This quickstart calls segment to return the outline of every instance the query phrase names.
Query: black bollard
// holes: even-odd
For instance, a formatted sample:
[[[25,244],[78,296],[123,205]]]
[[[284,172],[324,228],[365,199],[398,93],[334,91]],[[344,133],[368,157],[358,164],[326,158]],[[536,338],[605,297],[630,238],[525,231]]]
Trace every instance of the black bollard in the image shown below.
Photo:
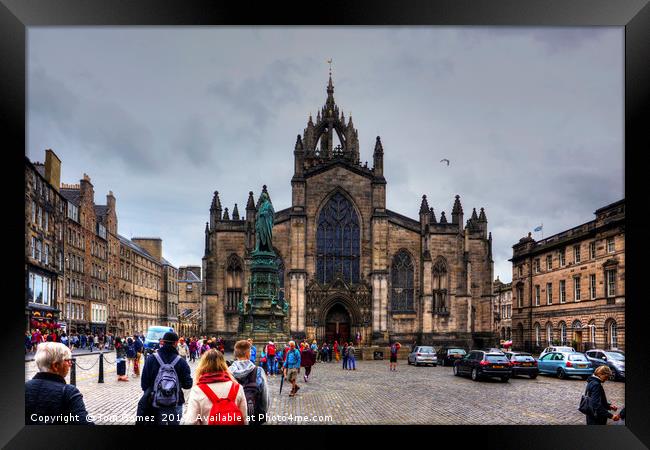
[[[72,364],[70,372],[70,384],[72,385],[76,385],[76,358],[72,358]]]
[[[104,371],[103,356],[103,352],[100,352],[99,359],[99,374],[98,383],[104,383]]]

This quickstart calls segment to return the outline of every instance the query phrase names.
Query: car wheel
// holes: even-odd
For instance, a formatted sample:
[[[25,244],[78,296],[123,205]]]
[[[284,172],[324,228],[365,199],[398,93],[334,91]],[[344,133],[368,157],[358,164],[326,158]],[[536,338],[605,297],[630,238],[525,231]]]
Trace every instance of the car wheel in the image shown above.
[[[471,373],[471,377],[473,381],[478,381],[479,379],[479,377],[478,372],[476,368],[473,368]]]
[[[408,359],[407,357],[407,365],[411,365],[412,364],[409,357]]]
[[[509,378],[510,377],[501,377],[501,381],[504,382],[508,382]]]
[[[587,380],[589,377],[589,375],[583,375],[581,376],[582,380]]]
[[[433,364],[433,367],[437,367],[437,364]]]
[[[453,372],[455,376],[460,376],[460,372],[459,371],[458,366],[455,365],[453,368]]]
[[[416,367],[419,367],[420,365],[421,364],[416,361],[415,364]]]
[[[561,368],[559,368],[557,372],[557,375],[559,379],[566,379],[567,377],[566,372]]]
[[[537,374],[532,374],[534,375],[530,375],[530,379],[534,379],[537,378]]]

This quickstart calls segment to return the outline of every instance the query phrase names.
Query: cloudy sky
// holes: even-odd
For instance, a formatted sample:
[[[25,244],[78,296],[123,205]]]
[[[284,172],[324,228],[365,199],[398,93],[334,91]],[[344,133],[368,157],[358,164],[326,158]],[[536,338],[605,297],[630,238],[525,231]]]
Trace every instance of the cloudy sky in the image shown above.
[[[417,219],[421,196],[426,194],[437,215],[444,210],[449,217],[455,194],[460,194],[466,218],[474,208],[485,207],[494,242],[495,276],[510,282],[512,245],[543,222],[544,238],[593,219],[594,210],[624,197],[623,96],[624,28],[376,27],[264,27],[34,28],[28,29],[28,156],[33,161],[43,161],[45,148],[52,148],[62,160],[62,182],[75,183],[87,172],[95,186],[95,203],[105,203],[105,194],[111,189],[117,198],[119,231],[123,236],[161,236],[164,256],[176,266],[201,263],[205,228],[213,191],[218,190],[224,207],[244,209],[249,189],[258,197],[262,185],[267,183],[276,211],[290,206],[294,143],[306,125],[307,118],[325,103],[328,71],[327,59],[332,58],[335,99],[347,117],[351,113],[359,134],[362,161],[371,161],[375,137],[380,134],[384,146],[388,209]],[[452,162],[448,167],[439,161],[445,157]]]

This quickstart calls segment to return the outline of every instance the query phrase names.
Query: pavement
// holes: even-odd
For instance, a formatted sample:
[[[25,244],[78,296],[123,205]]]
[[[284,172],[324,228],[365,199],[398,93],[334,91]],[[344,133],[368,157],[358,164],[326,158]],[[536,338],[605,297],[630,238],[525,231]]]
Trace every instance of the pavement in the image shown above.
[[[534,380],[523,377],[511,378],[506,384],[495,379],[475,382],[468,378],[454,376],[451,367],[410,366],[404,361],[399,361],[397,372],[388,371],[388,361],[357,361],[357,371],[342,370],[341,363],[318,363],[313,367],[309,383],[304,382],[302,369],[297,383],[301,388],[296,397],[289,397],[291,387],[287,380],[279,396],[280,376],[269,378],[271,401],[268,424],[451,424],[494,425],[585,424],[585,417],[576,409],[586,384],[580,378],[561,380],[551,376],[540,375]],[[99,424],[133,424],[138,401],[142,393],[139,378],[131,377],[130,382],[118,382],[114,366],[115,352],[106,352],[104,383],[97,383],[99,355],[80,355],[77,360],[77,386],[83,395],[87,409]],[[609,401],[620,407],[624,405],[625,382],[607,382],[604,386]],[[26,380],[32,377],[36,370],[35,363],[26,361]],[[193,373],[197,363],[189,363]]]

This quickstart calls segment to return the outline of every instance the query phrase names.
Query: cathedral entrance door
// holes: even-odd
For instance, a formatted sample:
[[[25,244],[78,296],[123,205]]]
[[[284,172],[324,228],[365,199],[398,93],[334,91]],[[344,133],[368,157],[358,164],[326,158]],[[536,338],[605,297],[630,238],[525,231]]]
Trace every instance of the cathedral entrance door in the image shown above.
[[[350,341],[350,315],[343,305],[336,302],[327,313],[326,317],[325,332],[325,341],[331,344],[335,340],[341,343]]]

